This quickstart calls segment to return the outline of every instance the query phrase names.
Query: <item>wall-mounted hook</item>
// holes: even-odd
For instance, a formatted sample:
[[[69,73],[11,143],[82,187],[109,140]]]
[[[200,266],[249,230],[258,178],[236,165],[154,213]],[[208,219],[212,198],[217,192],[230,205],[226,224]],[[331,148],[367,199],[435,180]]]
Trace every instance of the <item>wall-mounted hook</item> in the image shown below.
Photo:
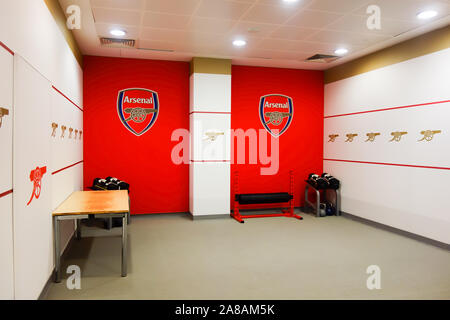
[[[71,139],[72,138],[72,134],[74,129],[70,127],[69,130],[69,137],[67,138]]]
[[[58,128],[58,124],[53,122],[51,126],[52,128],[52,132],[51,136],[54,137],[56,136],[56,129]]]
[[[354,138],[355,137],[359,135],[355,133],[349,133],[351,134],[346,134],[347,138],[348,139],[344,142],[353,142]]]
[[[77,139],[78,131],[79,130],[75,129],[75,134],[74,139]]]
[[[81,136],[83,132],[80,130],[79,133],[79,139],[81,140],[82,137]]]
[[[65,130],[68,128],[64,125],[62,125],[61,127],[62,135],[61,133],[61,138],[64,138],[65,132]]]
[[[419,132],[423,135],[422,139],[418,140],[419,141],[431,141],[434,137],[434,135],[443,132],[440,130],[426,130]]]
[[[336,138],[339,137],[339,134],[332,134],[328,136],[329,138],[328,142],[335,142]]]
[[[374,142],[377,135],[378,136],[381,134],[379,133],[375,133],[371,132],[373,133],[368,133],[366,134],[368,138],[368,139],[364,141],[366,142]]]
[[[224,135],[224,132],[220,132],[208,131],[209,132],[205,132],[205,136],[204,140],[206,140],[215,141],[219,135]]]
[[[398,142],[401,140],[402,136],[407,134],[409,132],[403,132],[398,131],[394,132],[391,132],[391,134],[393,137],[389,142],[395,141]]]
[[[0,129],[2,125],[2,120],[3,116],[9,115],[9,110],[5,108],[0,107]]]

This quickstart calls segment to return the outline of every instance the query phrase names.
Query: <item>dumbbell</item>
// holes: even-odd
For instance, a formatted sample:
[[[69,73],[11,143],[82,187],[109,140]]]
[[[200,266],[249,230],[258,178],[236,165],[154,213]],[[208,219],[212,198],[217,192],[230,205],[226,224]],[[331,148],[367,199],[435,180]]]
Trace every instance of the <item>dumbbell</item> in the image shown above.
[[[339,189],[340,185],[340,181],[331,175],[327,173],[323,173],[322,176],[328,183],[330,188],[335,190]]]
[[[317,174],[311,173],[310,172],[308,179],[309,182],[317,189],[325,189],[329,187],[327,180]]]

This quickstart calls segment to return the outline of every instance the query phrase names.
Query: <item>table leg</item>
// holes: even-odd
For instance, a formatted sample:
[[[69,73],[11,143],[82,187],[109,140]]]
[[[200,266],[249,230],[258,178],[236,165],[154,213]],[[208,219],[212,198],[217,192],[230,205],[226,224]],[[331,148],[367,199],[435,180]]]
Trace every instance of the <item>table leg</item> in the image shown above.
[[[122,218],[122,277],[128,276],[127,275],[127,231],[128,217],[128,213],[125,213]]]
[[[60,258],[60,229],[58,216],[54,216],[53,220],[54,224],[54,242],[55,270],[55,282],[57,283],[61,282],[60,276],[61,277],[60,271],[61,273]]]
[[[81,219],[76,219],[76,236],[77,240],[80,240],[81,238]]]

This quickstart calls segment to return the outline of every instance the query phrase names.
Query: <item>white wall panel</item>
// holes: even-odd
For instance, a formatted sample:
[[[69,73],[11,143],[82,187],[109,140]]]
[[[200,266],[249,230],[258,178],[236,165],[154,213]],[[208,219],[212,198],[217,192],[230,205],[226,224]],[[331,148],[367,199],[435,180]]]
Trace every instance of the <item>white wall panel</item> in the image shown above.
[[[231,112],[231,75],[197,73],[193,73],[190,78],[191,92],[190,111],[211,112]]]
[[[13,115],[13,56],[8,52],[0,47],[0,107],[8,109],[9,115],[3,116],[0,131],[0,194],[8,192],[13,188],[12,183],[12,147]],[[1,220],[0,227],[0,299],[14,299],[13,255],[13,230],[12,207],[12,194],[10,193],[0,198],[0,216]]]
[[[191,158],[194,160],[205,160],[209,161],[214,160],[230,160],[231,155],[230,140],[231,114],[213,114],[195,113],[190,115],[190,125],[192,137],[191,142]],[[216,133],[214,141],[209,138]]]
[[[325,85],[325,116],[365,111],[439,101],[448,100],[449,85],[448,80],[450,72],[450,48],[441,51],[382,68],[332,83]]]
[[[230,214],[230,164],[226,162],[218,163],[200,162],[196,162],[190,164],[190,178],[193,182],[191,193],[192,197],[192,200],[190,204],[191,212],[194,216]]]
[[[14,106],[15,110],[14,123],[13,185],[14,189],[13,205],[14,209],[14,259],[15,299],[35,299],[39,296],[53,269],[51,202],[52,191],[51,186],[52,179],[50,170],[51,152],[50,136],[51,130],[51,83],[46,79],[31,66],[16,54],[14,60]],[[33,183],[30,179],[30,172],[37,167],[46,167],[47,171],[42,177],[40,195],[38,199],[34,198],[28,206],[33,189]]]
[[[15,52],[19,54],[32,65],[45,77],[51,81],[53,85],[63,92],[77,104],[82,106],[82,70],[65,39],[48,9],[44,1],[28,0],[2,0],[0,3],[0,40]]]
[[[342,180],[342,211],[446,243],[450,243],[450,219],[447,208],[448,186],[450,175],[450,129],[448,122],[450,114],[450,94],[448,78],[450,73],[450,49],[440,51],[325,85],[325,116],[344,115],[324,119],[324,158],[344,161],[332,161],[324,160],[324,169]],[[424,136],[419,133],[424,130],[442,130],[430,141],[418,141]],[[389,142],[393,131],[406,131],[400,142]],[[421,105],[413,107],[348,115],[353,113],[412,105]],[[374,142],[365,142],[368,132],[381,132]],[[345,142],[347,133],[358,133],[353,142]],[[330,134],[340,134],[335,142],[328,142]],[[367,163],[344,162],[348,160]]]

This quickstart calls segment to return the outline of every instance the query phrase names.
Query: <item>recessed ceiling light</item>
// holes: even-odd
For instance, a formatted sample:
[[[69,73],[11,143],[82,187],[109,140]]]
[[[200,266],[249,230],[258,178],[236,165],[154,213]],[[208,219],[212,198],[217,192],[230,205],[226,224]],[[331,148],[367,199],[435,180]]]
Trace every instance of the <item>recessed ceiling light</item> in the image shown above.
[[[109,32],[113,35],[116,36],[123,36],[127,33],[123,30],[117,29],[113,29]]]
[[[339,48],[337,49],[333,52],[337,55],[344,55],[348,53],[348,49],[344,48]]]
[[[427,11],[423,11],[417,14],[417,18],[424,20],[427,19],[433,18],[433,17],[437,16],[438,12],[433,10],[425,10]]]
[[[234,46],[241,47],[246,45],[246,41],[244,40],[238,39],[240,40],[234,40],[233,43]]]
[[[288,3],[293,3],[299,1],[297,0],[283,0],[283,2]]]

